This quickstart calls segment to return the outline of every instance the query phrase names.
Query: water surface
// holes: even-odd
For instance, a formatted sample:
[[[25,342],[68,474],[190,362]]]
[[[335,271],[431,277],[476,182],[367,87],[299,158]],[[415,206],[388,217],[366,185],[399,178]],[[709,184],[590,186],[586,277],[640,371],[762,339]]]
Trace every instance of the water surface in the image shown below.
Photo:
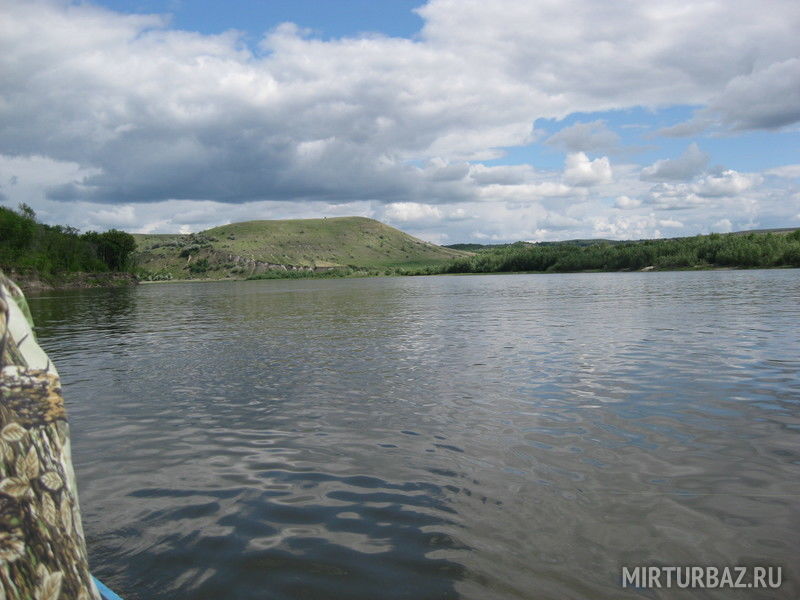
[[[482,276],[143,285],[137,288],[49,293],[31,298],[39,338],[62,374],[73,434],[73,452],[91,561],[96,574],[128,600],[189,599],[534,599],[651,597],[792,598],[798,595],[800,544],[800,270]],[[782,565],[786,582],[778,592],[635,592],[620,589],[621,565]]]

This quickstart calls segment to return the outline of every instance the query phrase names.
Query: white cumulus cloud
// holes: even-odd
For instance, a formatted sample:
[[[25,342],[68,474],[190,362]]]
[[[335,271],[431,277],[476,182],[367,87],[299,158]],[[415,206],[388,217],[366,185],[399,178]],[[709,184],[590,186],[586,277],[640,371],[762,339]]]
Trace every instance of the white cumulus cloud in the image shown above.
[[[800,57],[794,57],[787,60],[771,64],[752,73],[739,75],[728,82],[721,94],[711,101],[710,110],[721,115],[724,122],[731,127],[738,130],[755,129],[775,129],[789,125],[800,120]]]
[[[641,206],[642,202],[638,199],[629,197],[625,195],[623,195],[616,198],[615,203],[615,207],[622,209],[632,209]]]
[[[701,151],[697,143],[692,143],[682,155],[673,159],[662,159],[657,161],[652,165],[643,169],[640,176],[643,181],[685,181],[699,174],[705,169],[709,159],[708,155]]]
[[[442,219],[442,213],[439,207],[420,203],[410,202],[389,203],[385,208],[384,215],[389,222],[404,223],[409,223],[424,222],[428,223]]]
[[[790,165],[786,165],[770,169],[765,172],[766,174],[789,179],[800,178],[800,164],[794,164]]]
[[[758,184],[762,179],[760,175],[754,174],[746,174],[740,173],[734,170],[726,170],[718,175],[707,175],[691,187],[698,196],[707,197],[736,196]]]
[[[728,219],[721,219],[712,224],[712,231],[722,233],[727,233],[731,232],[733,227],[732,222]]]
[[[564,181],[569,185],[589,187],[605,183],[609,183],[612,179],[612,170],[608,157],[602,157],[591,161],[584,152],[580,152],[568,154],[565,162],[564,177]]]
[[[604,121],[600,120],[586,123],[580,122],[561,130],[547,139],[545,143],[549,145],[561,148],[569,152],[608,152],[616,149],[620,142],[620,137],[606,126]]]

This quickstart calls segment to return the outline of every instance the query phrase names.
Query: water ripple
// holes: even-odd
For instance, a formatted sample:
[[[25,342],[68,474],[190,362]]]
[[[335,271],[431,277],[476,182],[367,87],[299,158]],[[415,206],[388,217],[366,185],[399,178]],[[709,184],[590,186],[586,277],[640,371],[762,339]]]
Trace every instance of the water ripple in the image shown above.
[[[270,281],[206,285],[176,284],[125,290],[88,290],[31,297],[39,338],[62,372],[72,424],[74,456],[91,559],[96,572],[130,600],[167,598],[518,599],[639,597],[618,586],[621,565],[783,565],[788,581],[774,597],[797,597],[800,489],[800,350],[797,270],[534,276],[479,276],[328,281]],[[730,597],[707,589],[707,598]]]

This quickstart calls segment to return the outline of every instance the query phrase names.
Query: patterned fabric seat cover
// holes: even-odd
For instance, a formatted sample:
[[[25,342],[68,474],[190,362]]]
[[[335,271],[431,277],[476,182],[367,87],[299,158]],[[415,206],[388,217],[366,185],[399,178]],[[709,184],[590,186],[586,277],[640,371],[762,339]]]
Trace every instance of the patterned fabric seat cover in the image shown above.
[[[70,453],[70,439],[58,373],[35,339],[32,329],[32,320],[24,296],[18,287],[0,272],[0,600],[100,600],[90,574]]]

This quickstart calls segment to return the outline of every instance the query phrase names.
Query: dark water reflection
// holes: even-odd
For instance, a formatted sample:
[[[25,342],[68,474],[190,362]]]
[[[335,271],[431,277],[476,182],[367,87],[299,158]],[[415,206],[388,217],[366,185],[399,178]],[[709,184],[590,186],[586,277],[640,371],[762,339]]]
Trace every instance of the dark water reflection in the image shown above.
[[[63,292],[30,298],[41,342],[62,373],[73,430],[73,451],[92,563],[97,574],[129,600],[170,598],[515,599],[640,597],[619,587],[621,565],[782,565],[786,582],[779,591],[646,592],[645,597],[793,598],[799,594],[797,560],[800,555],[800,270],[727,272],[456,277],[151,285],[129,290]]]

